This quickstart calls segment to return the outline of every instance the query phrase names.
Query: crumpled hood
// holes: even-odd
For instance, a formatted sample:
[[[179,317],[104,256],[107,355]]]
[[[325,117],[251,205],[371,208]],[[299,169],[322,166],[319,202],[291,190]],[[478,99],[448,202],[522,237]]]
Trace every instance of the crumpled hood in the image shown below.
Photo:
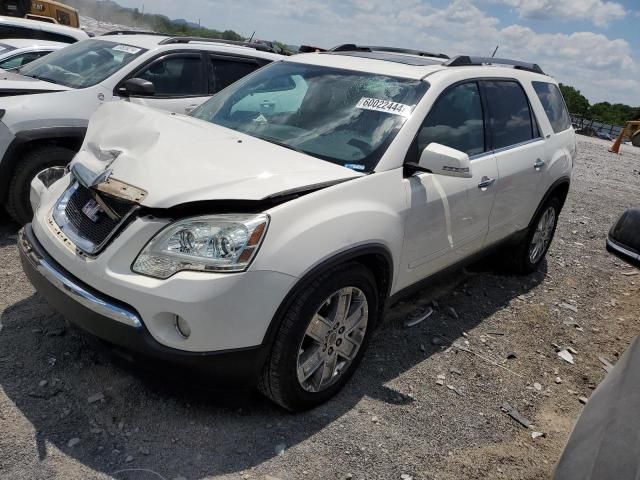
[[[51,92],[71,90],[69,87],[52,83],[21,75],[0,69],[0,96]]]
[[[97,174],[109,169],[113,178],[148,192],[140,204],[154,208],[167,208],[190,202],[209,200],[257,200],[311,186],[337,182],[363,175],[349,169],[222,127],[189,117],[165,112],[124,102],[111,102],[102,106],[91,118],[83,146],[72,163],[80,163]]]

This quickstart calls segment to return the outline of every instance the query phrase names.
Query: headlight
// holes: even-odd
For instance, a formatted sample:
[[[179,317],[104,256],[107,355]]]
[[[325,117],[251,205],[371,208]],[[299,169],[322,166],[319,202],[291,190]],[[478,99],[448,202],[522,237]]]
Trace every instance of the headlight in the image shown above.
[[[266,214],[251,215],[229,214],[197,217],[179,221],[170,225],[156,235],[139,254],[132,267],[133,272],[157,278],[165,279],[180,271],[237,272],[245,270],[253,259],[263,239],[267,229],[269,218]]]

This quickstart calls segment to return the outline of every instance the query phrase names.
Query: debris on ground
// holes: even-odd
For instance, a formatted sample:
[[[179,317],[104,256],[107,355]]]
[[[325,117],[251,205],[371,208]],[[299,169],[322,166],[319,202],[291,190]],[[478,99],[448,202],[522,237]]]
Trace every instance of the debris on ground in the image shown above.
[[[558,352],[557,355],[564,360],[572,365],[575,364],[573,355],[567,350],[565,349]]]
[[[546,434],[543,432],[539,432],[535,431],[531,433],[531,437],[534,439],[545,437],[546,437]]]
[[[504,402],[501,407],[502,411],[508,415],[517,422],[526,428],[530,428],[532,424],[529,420],[522,415],[513,407],[507,402]]]
[[[447,387],[449,390],[453,391],[460,396],[464,396],[464,393],[456,387],[452,385],[448,384]]]
[[[588,402],[588,398],[583,396],[579,396],[581,397],[578,397],[578,400],[581,402],[579,403],[586,404]]]
[[[105,399],[105,397],[103,393],[99,392],[100,393],[97,393],[88,397],[87,402],[90,404],[98,402]]]
[[[428,318],[432,315],[434,311],[432,307],[428,307],[425,311],[420,312],[417,316],[410,316],[405,323],[404,326],[408,328],[415,326],[419,324]]]
[[[578,308],[574,305],[566,303],[560,303],[559,305],[560,307],[571,311],[575,313],[579,312],[578,311]]]

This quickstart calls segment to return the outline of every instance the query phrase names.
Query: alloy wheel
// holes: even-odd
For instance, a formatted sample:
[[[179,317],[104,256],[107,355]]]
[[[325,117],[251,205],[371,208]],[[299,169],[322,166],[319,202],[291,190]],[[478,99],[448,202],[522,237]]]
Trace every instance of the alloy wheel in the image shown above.
[[[363,291],[355,287],[345,287],[335,292],[327,298],[313,316],[306,330],[298,351],[297,366],[297,374],[298,380],[303,389],[309,392],[319,392],[325,390],[336,382],[348,368],[356,357],[364,339],[368,322],[368,302]]]
[[[541,217],[536,227],[529,249],[529,260],[532,264],[536,264],[541,259],[548,247],[552,237],[556,221],[556,215],[554,207],[548,207],[547,209]]]

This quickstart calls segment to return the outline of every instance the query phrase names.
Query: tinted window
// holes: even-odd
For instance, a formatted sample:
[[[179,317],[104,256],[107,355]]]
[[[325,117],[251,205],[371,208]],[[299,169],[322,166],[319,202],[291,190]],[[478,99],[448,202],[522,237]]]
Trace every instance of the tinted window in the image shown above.
[[[49,53],[50,52],[29,52],[27,53],[20,54],[0,62],[0,68],[7,70],[10,69],[20,67],[29,63],[36,59]]]
[[[76,43],[76,39],[63,34],[48,32],[37,29],[32,29],[7,25],[0,25],[0,38],[14,38],[35,39],[55,41],[65,43]]]
[[[155,62],[140,73],[135,76],[144,79],[154,83],[156,95],[189,96],[205,96],[207,93],[203,76],[202,61],[200,55],[191,55],[187,56],[172,56]]]
[[[554,131],[556,133],[566,130],[571,126],[571,120],[566,108],[565,102],[559,89],[555,84],[544,82],[531,82],[541,102]]]
[[[484,83],[486,90],[492,136],[492,147],[497,149],[517,144],[537,137],[537,129],[534,125],[527,98],[522,88],[517,82],[509,81],[488,81]]]
[[[485,152],[483,111],[478,87],[476,83],[465,83],[452,88],[437,100],[425,120],[418,136],[418,147],[420,152],[432,142],[438,143],[465,152],[470,156]]]
[[[257,69],[258,65],[255,63],[227,60],[212,58],[212,68],[210,71],[211,93],[217,92]]]

